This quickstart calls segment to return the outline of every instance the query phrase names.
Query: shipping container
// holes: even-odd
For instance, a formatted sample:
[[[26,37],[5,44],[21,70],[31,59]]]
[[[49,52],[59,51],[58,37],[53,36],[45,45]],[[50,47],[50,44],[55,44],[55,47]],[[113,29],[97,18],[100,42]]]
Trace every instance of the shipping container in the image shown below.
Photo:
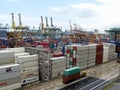
[[[34,82],[39,80],[39,76],[35,76],[30,78],[24,79],[21,81],[22,85],[28,84],[29,83]]]

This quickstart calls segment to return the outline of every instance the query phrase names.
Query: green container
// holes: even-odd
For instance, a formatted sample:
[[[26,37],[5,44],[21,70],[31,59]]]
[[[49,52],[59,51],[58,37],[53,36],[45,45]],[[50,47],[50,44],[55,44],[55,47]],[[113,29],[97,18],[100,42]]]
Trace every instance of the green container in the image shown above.
[[[73,65],[73,62],[71,61],[69,61],[69,65]]]
[[[73,54],[73,50],[70,50],[70,54]]]
[[[50,42],[50,48],[53,49],[54,47],[54,43],[52,42]]]
[[[80,71],[80,67],[75,67],[68,69],[64,70],[64,76],[69,76],[75,74],[75,73],[79,73]]]

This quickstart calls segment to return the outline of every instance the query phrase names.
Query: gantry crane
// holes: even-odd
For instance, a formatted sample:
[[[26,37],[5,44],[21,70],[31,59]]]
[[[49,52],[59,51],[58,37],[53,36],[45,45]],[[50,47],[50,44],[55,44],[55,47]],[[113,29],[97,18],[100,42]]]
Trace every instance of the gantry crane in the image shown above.
[[[48,22],[48,18],[46,17],[45,16],[46,22],[46,27],[43,22],[43,17],[41,15],[41,30],[42,36],[46,38],[46,37],[50,38],[54,38],[54,37],[59,35],[61,33],[61,29],[53,26],[53,21],[51,16],[50,18],[51,25],[49,26]]]
[[[14,18],[14,13],[11,13],[12,19],[12,24],[11,29],[14,31],[8,32],[8,42],[11,48],[12,47],[16,47],[24,45],[23,44],[23,32],[24,34],[23,30],[28,30],[28,27],[27,26],[23,27],[22,24],[21,18],[21,14],[18,14],[19,18],[19,24],[20,25],[16,26]]]

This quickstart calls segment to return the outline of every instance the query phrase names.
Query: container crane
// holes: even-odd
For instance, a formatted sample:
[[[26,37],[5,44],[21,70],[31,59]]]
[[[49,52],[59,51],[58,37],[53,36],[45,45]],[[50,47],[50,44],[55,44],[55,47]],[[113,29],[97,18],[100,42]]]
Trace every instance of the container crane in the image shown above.
[[[22,29],[23,29],[21,18],[21,14],[18,14],[19,18],[19,28]]]
[[[14,29],[15,31],[16,27],[14,19],[14,13],[11,13],[12,17],[12,29]]]
[[[44,28],[43,17],[41,15],[41,28],[43,37],[47,38],[45,37],[51,38],[55,38],[55,36],[58,36],[59,32],[60,34],[61,29],[53,26],[53,21],[51,16],[50,19],[51,25],[49,26],[47,17],[45,17],[46,21],[46,26]]]

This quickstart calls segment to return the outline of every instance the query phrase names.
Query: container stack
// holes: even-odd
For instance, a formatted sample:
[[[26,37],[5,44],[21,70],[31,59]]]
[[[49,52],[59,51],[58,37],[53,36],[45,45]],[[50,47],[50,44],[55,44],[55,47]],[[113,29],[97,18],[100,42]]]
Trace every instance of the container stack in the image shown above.
[[[101,44],[97,44],[96,49],[96,65],[104,63],[103,62],[103,45]]]
[[[109,43],[109,61],[112,60],[116,59],[116,55],[115,51],[116,49],[116,45],[111,43]]]
[[[19,88],[21,88],[21,76],[20,72],[21,68],[20,70],[20,65],[18,64],[8,64],[6,65],[1,65],[0,68],[0,90],[13,90]]]
[[[103,63],[108,62],[109,49],[108,47],[103,47]]]
[[[19,56],[16,60],[19,65],[20,63],[21,69],[21,81],[22,85],[36,81],[40,80],[39,79],[38,65],[38,55],[28,55],[26,56]]]
[[[67,49],[66,53],[67,57],[67,68],[71,68],[75,66],[76,66],[77,60],[77,45],[67,45]]]
[[[66,51],[66,68],[67,68],[71,67],[69,66],[72,65],[72,62],[70,62],[70,52],[71,48],[70,45],[68,45],[65,47]]]
[[[90,67],[95,66],[96,56],[96,44],[90,44],[92,45],[88,45],[88,65],[87,63],[88,67]]]
[[[19,47],[21,48],[8,48],[5,50],[11,51],[15,53],[24,53],[25,52],[25,48],[23,47]]]
[[[28,53],[27,52],[24,52],[24,53],[16,53],[16,54],[14,54],[15,55],[15,59],[17,59],[18,57],[20,57],[20,56],[26,56],[31,54]],[[16,60],[15,61],[16,61]]]
[[[88,56],[88,46],[87,45],[85,46],[78,46],[77,49],[77,66],[81,68],[82,69],[83,69],[87,68]]]
[[[39,69],[39,79],[44,81],[45,79],[45,81],[50,79],[50,65],[49,61],[52,56],[51,51],[49,49],[39,48],[29,47],[25,47],[25,51],[30,53],[31,54],[37,54],[38,56],[39,61],[38,59]]]
[[[27,52],[31,54],[32,50],[33,47],[25,47],[25,52]]]
[[[51,58],[50,61],[51,71],[50,69],[51,73],[51,78],[57,77],[63,75],[63,73],[66,67],[66,57],[59,57],[55,58]]]
[[[80,78],[80,68],[78,67],[74,67],[69,69],[64,70],[63,81],[63,83],[67,84],[68,83],[69,83]]]
[[[74,45],[67,45],[67,49],[66,53],[67,59],[67,68],[71,68],[76,66],[81,68],[82,69],[88,68],[87,67],[88,53],[88,46]]]
[[[116,45],[112,43],[104,43],[104,45],[103,43],[104,47],[108,47],[109,51],[108,59],[109,61],[113,60],[117,58],[117,53],[115,53],[116,47]]]
[[[5,51],[0,51],[0,65],[8,64],[12,63],[16,63],[15,62],[14,52],[10,51],[7,51],[3,50]]]
[[[39,70],[40,74],[40,79],[45,80],[45,81],[50,79],[50,65],[49,61],[52,56],[51,55],[51,51],[46,49],[39,49],[39,54],[38,52],[39,60],[39,64],[40,72]]]

